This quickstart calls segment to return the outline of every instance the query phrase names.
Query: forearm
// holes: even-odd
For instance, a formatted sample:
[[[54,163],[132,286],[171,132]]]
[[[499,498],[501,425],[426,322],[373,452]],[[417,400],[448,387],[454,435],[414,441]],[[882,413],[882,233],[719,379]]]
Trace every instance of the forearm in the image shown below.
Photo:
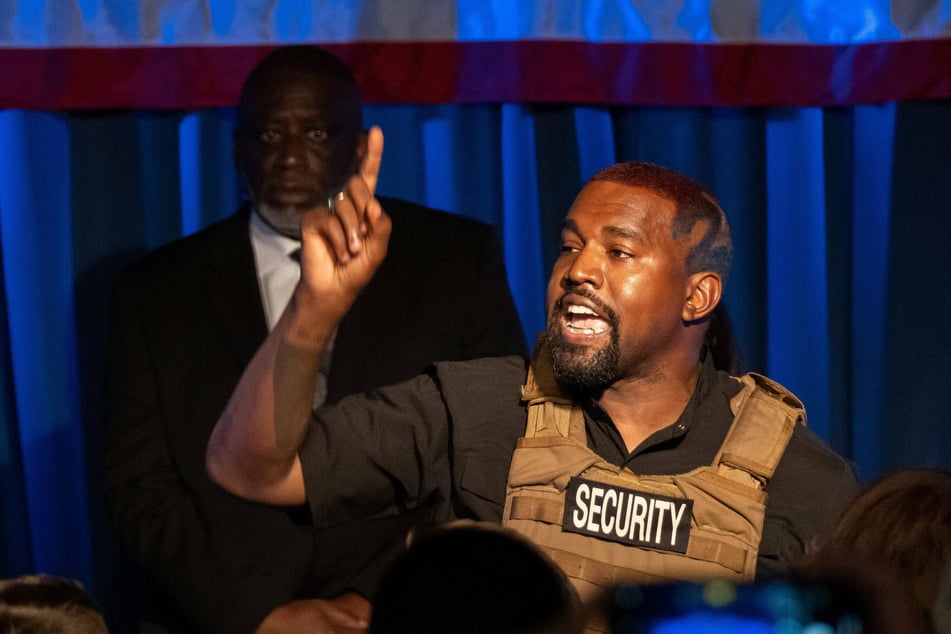
[[[275,504],[301,504],[305,499],[297,452],[309,423],[320,357],[339,318],[324,305],[318,308],[305,298],[306,292],[298,287],[282,317],[248,366],[210,438],[207,453],[207,468],[212,479],[229,491],[247,499]]]
[[[301,217],[301,278],[283,315],[247,368],[211,436],[205,461],[210,476],[223,488],[248,499],[274,504],[300,504],[306,500],[298,455],[310,418],[320,356],[338,324],[385,257],[391,226],[374,194],[382,151],[382,132],[375,127],[368,132],[367,151],[360,170],[334,199],[333,208],[321,207],[306,211]]]

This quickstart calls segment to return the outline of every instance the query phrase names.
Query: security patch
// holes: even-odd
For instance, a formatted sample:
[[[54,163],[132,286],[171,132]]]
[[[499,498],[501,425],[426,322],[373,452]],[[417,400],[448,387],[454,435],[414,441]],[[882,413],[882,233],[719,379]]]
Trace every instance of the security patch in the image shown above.
[[[630,545],[681,553],[686,553],[689,537],[693,500],[676,498],[606,484],[574,476],[566,489],[565,510],[562,525],[564,531],[582,534]]]

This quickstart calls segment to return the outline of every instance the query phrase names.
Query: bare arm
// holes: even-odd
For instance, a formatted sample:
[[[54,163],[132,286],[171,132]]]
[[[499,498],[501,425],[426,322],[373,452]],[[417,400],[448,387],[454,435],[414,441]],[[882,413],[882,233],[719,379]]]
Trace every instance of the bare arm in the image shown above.
[[[301,279],[283,315],[250,363],[211,435],[205,460],[210,477],[225,489],[247,499],[273,504],[299,504],[305,501],[304,483],[297,453],[307,431],[320,356],[333,331],[385,257],[391,224],[374,196],[383,148],[383,134],[376,126],[369,132],[366,156],[358,174],[350,179],[331,210],[324,207],[306,212],[302,220]]]

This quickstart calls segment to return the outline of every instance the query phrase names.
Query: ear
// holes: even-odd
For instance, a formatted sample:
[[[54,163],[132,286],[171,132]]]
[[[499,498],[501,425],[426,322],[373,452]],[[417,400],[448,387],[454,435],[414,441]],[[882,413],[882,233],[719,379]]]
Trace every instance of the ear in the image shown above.
[[[722,292],[722,278],[718,273],[707,271],[693,274],[688,279],[687,296],[683,306],[682,319],[686,322],[692,322],[703,318],[710,314],[720,301]]]

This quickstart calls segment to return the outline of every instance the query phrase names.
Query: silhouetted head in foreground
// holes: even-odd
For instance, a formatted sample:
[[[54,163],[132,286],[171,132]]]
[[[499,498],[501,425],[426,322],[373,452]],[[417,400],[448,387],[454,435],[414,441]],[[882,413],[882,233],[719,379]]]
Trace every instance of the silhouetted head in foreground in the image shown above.
[[[807,575],[833,581],[857,594],[867,612],[867,632],[874,634],[896,631],[906,633],[929,632],[933,615],[940,599],[942,579],[951,560],[951,471],[934,468],[907,468],[888,473],[864,488],[843,511],[829,537],[802,565],[802,571]]]
[[[374,605],[370,634],[429,634],[452,632],[459,634],[491,633],[500,634],[572,634],[580,632],[578,600],[570,583],[559,568],[531,543],[514,533],[494,525],[465,523],[439,527],[417,538],[384,576]]]
[[[29,575],[0,581],[0,632],[7,634],[107,634],[108,630],[100,610],[81,584],[71,579],[49,575]]]

